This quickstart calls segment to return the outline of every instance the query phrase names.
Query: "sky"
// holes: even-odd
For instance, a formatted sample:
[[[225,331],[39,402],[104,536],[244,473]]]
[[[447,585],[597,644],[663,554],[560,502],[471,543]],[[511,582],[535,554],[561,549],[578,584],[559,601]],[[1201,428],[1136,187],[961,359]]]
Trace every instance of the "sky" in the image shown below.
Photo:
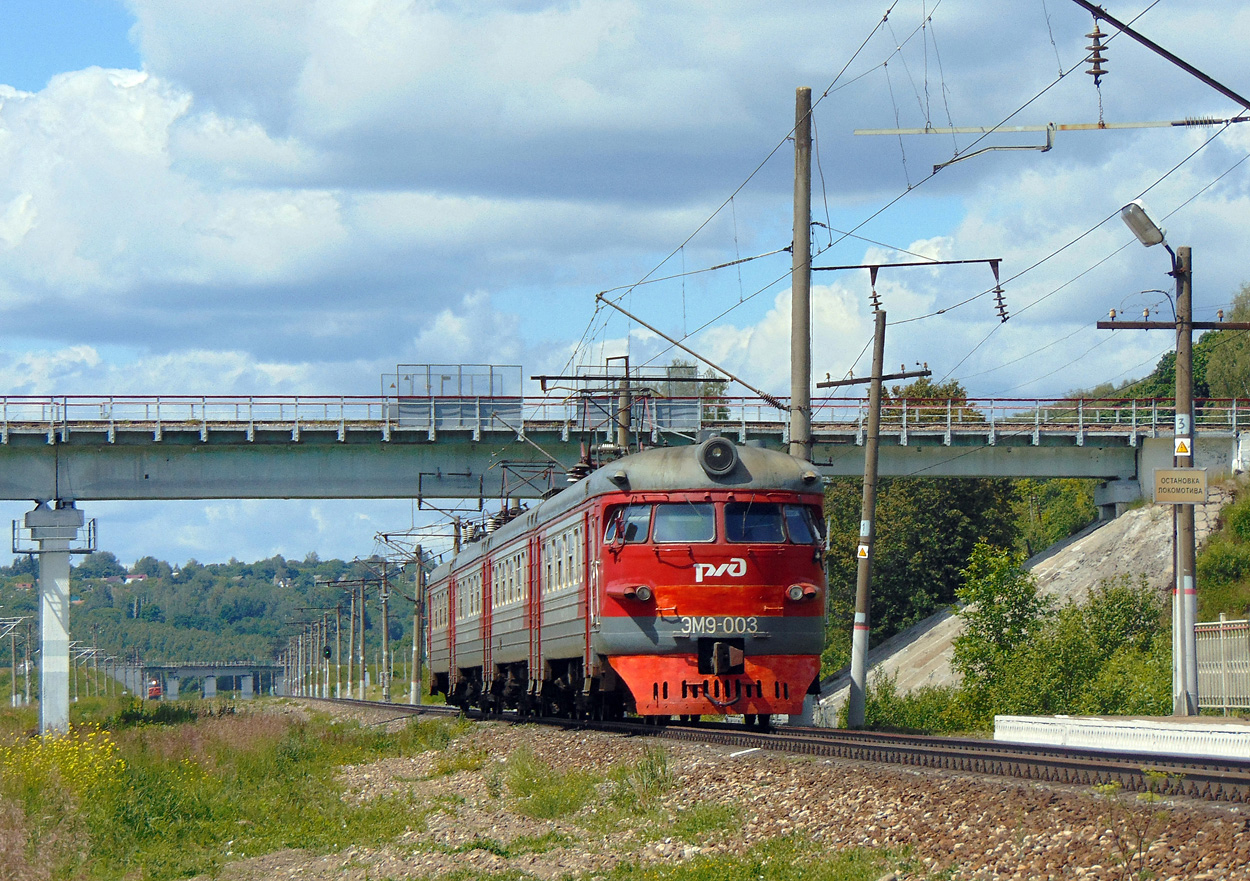
[[[998,321],[988,265],[882,270],[875,287],[889,319],[886,364],[928,363],[936,380],[957,379],[973,397],[1045,398],[1146,374],[1172,343],[1167,332],[1098,332],[1107,311],[1167,310],[1167,253],[1142,249],[1116,216],[1120,206],[1140,197],[1174,244],[1193,247],[1195,317],[1210,320],[1250,277],[1244,263],[1250,200],[1250,125],[1058,131],[1051,150],[995,150],[932,168],[983,147],[1042,145],[1045,134],[855,136],[854,129],[1149,122],[1237,115],[1239,105],[1122,35],[1109,39],[1100,87],[1084,70],[1092,18],[1070,0],[879,0],[873,3],[385,0],[0,0],[0,388],[8,394],[373,394],[396,363],[520,363],[524,375],[559,372],[627,353],[634,364],[668,364],[675,351],[595,297],[599,292],[766,391],[789,394],[789,254],[792,219],[794,88],[810,85],[815,103],[813,234],[816,267],[918,259],[998,259],[1009,321]],[[373,534],[414,523],[411,500],[400,501],[93,503],[101,545],[127,563],[149,553],[172,562],[370,554]],[[1231,0],[1107,0],[1106,9],[1239,94],[1250,95],[1250,8]],[[813,273],[813,378],[868,372],[872,319],[866,271]],[[29,505],[3,503],[0,517],[18,518]],[[698,271],[763,254],[726,270]]]

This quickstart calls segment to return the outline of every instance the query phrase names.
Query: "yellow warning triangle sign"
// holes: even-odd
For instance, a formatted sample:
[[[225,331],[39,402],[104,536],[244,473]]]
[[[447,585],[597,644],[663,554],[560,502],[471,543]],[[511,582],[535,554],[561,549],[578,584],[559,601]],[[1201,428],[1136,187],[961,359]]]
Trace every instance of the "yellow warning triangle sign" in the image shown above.
[[[1178,457],[1186,457],[1191,456],[1191,442],[1189,438],[1181,437],[1175,438],[1174,455]]]
[[[868,556],[868,546],[863,544],[859,544],[857,551],[857,557],[861,559],[866,559]]]

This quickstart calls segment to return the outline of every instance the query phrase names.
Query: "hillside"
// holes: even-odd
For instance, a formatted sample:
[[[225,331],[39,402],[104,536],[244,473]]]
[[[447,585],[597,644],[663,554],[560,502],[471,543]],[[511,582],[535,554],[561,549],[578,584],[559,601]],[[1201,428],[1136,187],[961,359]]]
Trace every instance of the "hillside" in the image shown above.
[[[1101,580],[1127,574],[1135,578],[1142,574],[1150,586],[1166,595],[1171,589],[1172,567],[1172,520],[1169,506],[1147,505],[1129,511],[1114,520],[1094,524],[1078,534],[1029,559],[1024,566],[1036,577],[1041,591],[1061,602],[1082,600]],[[943,686],[956,684],[957,678],[951,666],[954,639],[963,630],[960,618],[948,608],[869,650],[870,681],[876,675],[893,676],[901,694],[926,685]],[[850,687],[849,670],[826,682],[816,720],[821,724],[835,724]],[[1200,544],[1215,530],[1221,509],[1232,499],[1230,490],[1213,486],[1210,503],[1196,507],[1196,532]]]

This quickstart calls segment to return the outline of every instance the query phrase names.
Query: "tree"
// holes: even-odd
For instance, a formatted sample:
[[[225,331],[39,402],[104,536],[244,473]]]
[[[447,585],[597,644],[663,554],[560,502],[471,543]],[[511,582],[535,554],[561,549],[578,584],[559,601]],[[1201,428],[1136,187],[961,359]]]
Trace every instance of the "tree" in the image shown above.
[[[1097,481],[1091,479],[1059,478],[1042,480],[1025,478],[1016,481],[1012,509],[1018,526],[1017,547],[1030,556],[1074,534],[1092,522],[1098,515],[1094,503],[1094,491]]]
[[[81,579],[92,578],[123,577],[127,571],[119,562],[113,553],[105,551],[98,551],[86,555],[78,565],[74,567],[74,576]]]
[[[1213,337],[1206,374],[1210,395],[1214,397],[1250,397],[1250,339],[1245,332],[1231,331],[1217,331],[1203,336],[1203,341],[1209,336]],[[1250,283],[1243,283],[1233,302],[1230,321],[1250,321]]]
[[[1039,630],[1051,604],[1038,593],[1035,579],[1021,568],[1023,555],[992,546],[985,542],[977,542],[962,573],[965,582],[956,592],[964,607],[959,613],[964,622],[964,632],[954,640],[954,667],[962,675],[965,688],[974,689],[993,681],[1002,668],[1004,660]]]
[[[694,382],[699,376],[697,362],[674,358],[667,369],[668,379],[660,384],[657,390],[662,396],[669,398],[703,398],[703,420],[728,419],[728,411],[723,400],[729,383],[721,378],[710,382]],[[703,375],[703,379],[715,379],[716,373],[710,367]]]

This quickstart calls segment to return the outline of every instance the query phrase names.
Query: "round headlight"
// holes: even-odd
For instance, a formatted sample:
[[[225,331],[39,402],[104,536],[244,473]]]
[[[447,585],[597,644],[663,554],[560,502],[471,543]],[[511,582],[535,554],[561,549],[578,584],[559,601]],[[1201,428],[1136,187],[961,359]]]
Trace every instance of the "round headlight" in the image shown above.
[[[802,586],[798,584],[791,584],[787,590],[787,595],[789,599],[796,602],[802,600],[804,597],[804,590]]]
[[[697,455],[701,466],[709,476],[717,477],[726,475],[734,469],[738,461],[737,450],[732,442],[723,438],[712,438],[702,443]]]

